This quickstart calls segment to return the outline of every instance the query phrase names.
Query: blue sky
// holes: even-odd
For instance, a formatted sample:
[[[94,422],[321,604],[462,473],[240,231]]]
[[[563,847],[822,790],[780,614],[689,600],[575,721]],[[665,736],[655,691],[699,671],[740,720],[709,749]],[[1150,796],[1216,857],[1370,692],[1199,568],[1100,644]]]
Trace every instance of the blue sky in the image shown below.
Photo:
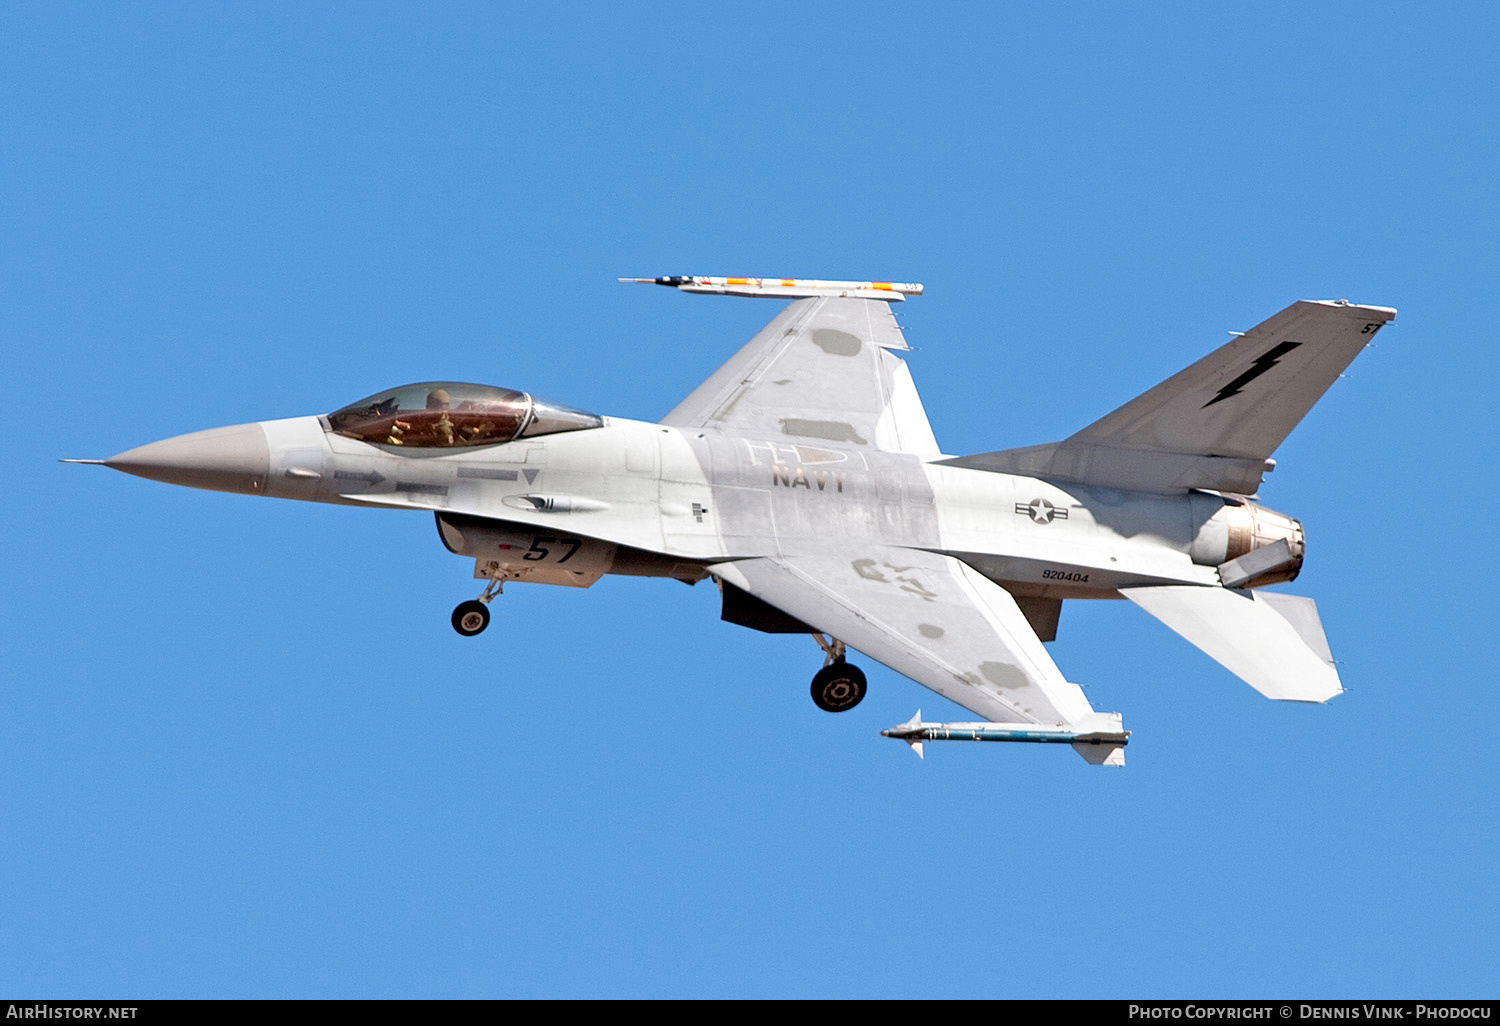
[[[17,3],[0,12],[0,320],[11,400],[0,721],[0,993],[42,996],[1494,996],[1500,976],[1492,518],[1482,499],[1493,463],[1497,248],[1496,15],[1489,5],[830,6],[767,8],[335,4],[320,7]],[[614,276],[675,273],[922,280],[929,292],[901,309],[917,383],[945,451],[964,453],[1060,439],[1297,298],[1345,298],[1402,310],[1282,448],[1262,498],[1306,523],[1308,566],[1291,591],[1316,597],[1348,692],[1324,708],[1269,703],[1128,603],[1068,604],[1052,654],[1135,732],[1124,771],[1095,770],[1063,748],[934,745],[923,763],[878,729],[953,706],[867,659],[872,694],[848,715],[820,714],[806,697],[815,646],[723,625],[709,586],[609,578],[590,590],[511,587],[482,638],[454,635],[447,613],[479,590],[424,517],[188,491],[54,460],[101,456],[192,429],[329,410],[403,381],[451,379],[501,384],[602,413],[656,420],[776,312],[776,305],[615,285]]]

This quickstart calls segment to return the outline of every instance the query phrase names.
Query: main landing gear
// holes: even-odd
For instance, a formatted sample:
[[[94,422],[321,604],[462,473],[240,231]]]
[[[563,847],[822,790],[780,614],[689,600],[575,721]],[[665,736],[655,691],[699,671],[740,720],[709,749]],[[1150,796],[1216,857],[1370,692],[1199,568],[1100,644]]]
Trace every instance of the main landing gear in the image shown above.
[[[469,600],[458,604],[453,611],[451,621],[454,628],[460,635],[473,636],[483,632],[490,622],[490,613],[488,605],[502,590],[503,581],[497,577],[489,581],[482,594],[475,600]]]
[[[854,708],[866,694],[866,677],[860,669],[845,661],[845,644],[835,639],[826,639],[820,632],[811,635],[825,653],[825,665],[812,679],[810,691],[813,701],[819,708],[829,712],[842,712]]]

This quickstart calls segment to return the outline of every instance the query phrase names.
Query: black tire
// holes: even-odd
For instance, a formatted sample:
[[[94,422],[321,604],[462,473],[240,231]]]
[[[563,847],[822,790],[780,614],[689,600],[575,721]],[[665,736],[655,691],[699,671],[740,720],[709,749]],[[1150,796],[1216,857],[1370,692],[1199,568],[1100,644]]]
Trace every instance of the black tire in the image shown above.
[[[487,605],[477,600],[470,600],[461,603],[454,609],[451,619],[453,627],[460,635],[473,636],[482,632],[489,625],[490,615]]]
[[[824,667],[813,678],[811,684],[811,695],[814,702],[820,709],[829,712],[841,712],[850,710],[859,704],[866,692],[866,677],[858,667],[839,661]]]

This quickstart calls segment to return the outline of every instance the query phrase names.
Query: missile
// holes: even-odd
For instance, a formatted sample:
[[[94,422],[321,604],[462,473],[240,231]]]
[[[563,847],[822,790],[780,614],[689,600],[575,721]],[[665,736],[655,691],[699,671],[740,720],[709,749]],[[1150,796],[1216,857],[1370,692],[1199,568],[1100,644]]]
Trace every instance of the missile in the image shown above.
[[[826,296],[902,301],[909,295],[921,295],[924,287],[919,283],[872,281],[839,281],[810,279],[686,276],[663,276],[652,278],[618,278],[621,283],[655,284],[677,288],[682,292],[756,297],[787,298]]]
[[[923,759],[923,742],[955,740],[1069,744],[1090,763],[1117,766],[1124,765],[1123,748],[1128,742],[1129,731],[1123,731],[1118,714],[1098,715],[1098,722],[1081,725],[1089,729],[1054,727],[1031,723],[964,722],[942,723],[923,723],[919,709],[910,721],[882,731],[882,736],[903,740]]]

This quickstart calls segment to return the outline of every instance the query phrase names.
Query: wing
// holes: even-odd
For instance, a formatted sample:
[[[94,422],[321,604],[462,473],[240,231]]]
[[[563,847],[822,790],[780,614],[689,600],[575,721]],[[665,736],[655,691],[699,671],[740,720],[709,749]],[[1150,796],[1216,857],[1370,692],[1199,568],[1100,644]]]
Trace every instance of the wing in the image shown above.
[[[809,556],[752,559],[714,565],[710,571],[792,616],[828,634],[991,721],[1091,727],[1106,719],[1092,709],[1078,685],[1065,680],[1009,593],[954,558],[924,551],[877,545],[860,548],[861,557]]]
[[[855,298],[817,297],[794,300],[738,352],[666,416],[660,423],[683,428],[716,427],[754,435],[808,438],[933,457],[940,453],[906,364],[891,351],[908,349],[887,301]]]

